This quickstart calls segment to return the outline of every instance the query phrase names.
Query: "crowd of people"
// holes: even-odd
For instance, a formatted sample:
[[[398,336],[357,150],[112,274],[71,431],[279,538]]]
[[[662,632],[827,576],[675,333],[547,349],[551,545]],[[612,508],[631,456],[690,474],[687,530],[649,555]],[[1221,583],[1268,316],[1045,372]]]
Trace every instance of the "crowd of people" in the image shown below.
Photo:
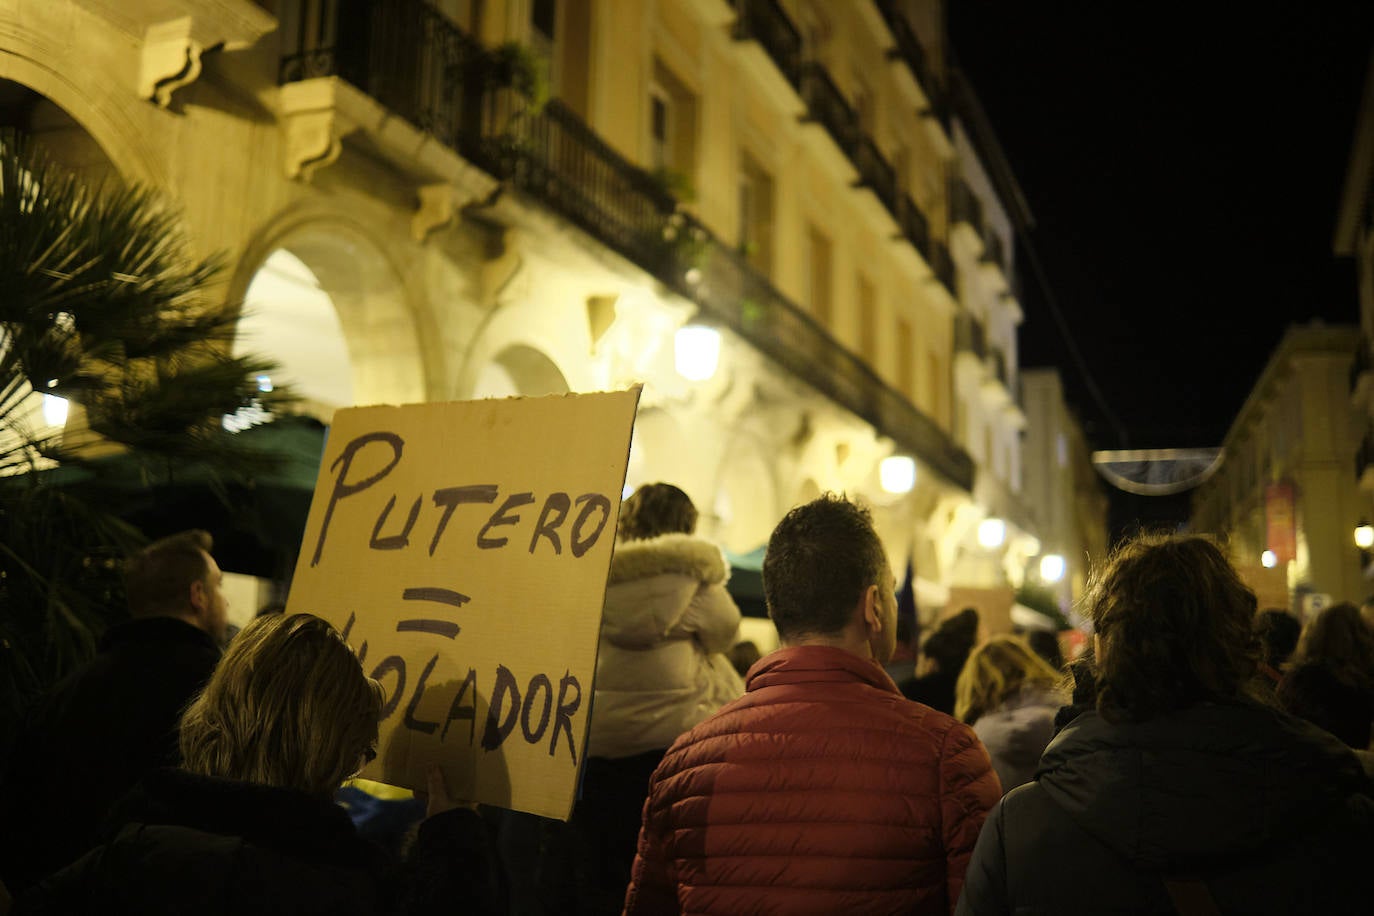
[[[209,536],[193,531],[154,543],[125,564],[130,620],[110,629],[96,658],[39,699],[0,773],[0,904],[16,913],[962,913],[1370,913],[1374,900],[1360,867],[1374,855],[1374,766],[1369,749],[1374,708],[1374,606],[1333,605],[1304,624],[1283,609],[1257,612],[1256,599],[1212,539],[1190,535],[1141,535],[1122,544],[1096,568],[1081,606],[1094,635],[1067,664],[1055,639],[989,633],[975,608],[949,615],[927,635],[907,678],[885,672],[899,645],[897,582],[866,508],[831,494],[790,510],[770,535],[763,566],[764,596],[781,645],[737,673],[739,612],[726,589],[728,567],[717,548],[696,536],[697,510],[678,487],[652,483],[624,501],[608,580],[582,789],[567,825],[451,799],[439,767],[406,808],[415,822],[402,842],[378,843],[360,827],[357,774],[376,754],[383,692],[330,623],[310,615],[262,614],[227,641],[227,607]]]

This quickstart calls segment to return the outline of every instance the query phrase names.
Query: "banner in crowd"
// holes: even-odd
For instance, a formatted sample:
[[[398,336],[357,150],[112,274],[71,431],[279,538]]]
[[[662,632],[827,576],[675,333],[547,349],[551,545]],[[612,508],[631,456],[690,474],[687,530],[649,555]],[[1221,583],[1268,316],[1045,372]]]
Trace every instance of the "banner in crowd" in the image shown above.
[[[639,389],[622,392],[339,410],[331,426],[286,612],[313,613],[331,621],[357,651],[365,671],[385,687],[378,755],[362,775],[396,785],[423,790],[428,766],[441,765],[452,797],[567,819],[585,751],[600,620]]]

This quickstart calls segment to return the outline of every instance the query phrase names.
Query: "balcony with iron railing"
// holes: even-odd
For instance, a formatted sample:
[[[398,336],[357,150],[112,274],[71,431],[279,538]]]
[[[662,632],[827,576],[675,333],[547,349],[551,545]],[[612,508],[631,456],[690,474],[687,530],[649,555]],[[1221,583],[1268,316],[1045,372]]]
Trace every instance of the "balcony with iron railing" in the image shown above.
[[[887,212],[900,225],[901,203],[898,196],[898,188],[896,172],[883,156],[874,141],[866,135],[860,134],[852,158],[859,175],[858,186],[870,189]]]
[[[932,260],[929,224],[921,209],[909,195],[903,195],[899,211],[898,222],[903,236],[920,254],[928,263]]]
[[[738,41],[757,41],[786,80],[793,86],[807,108],[804,120],[821,126],[859,174],[858,186],[870,189],[902,231],[900,235],[910,241],[926,262],[930,262],[929,228],[925,216],[915,209],[915,203],[900,193],[901,184],[895,169],[883,155],[877,144],[864,130],[851,105],[821,62],[803,60],[800,34],[776,0],[733,0],[736,16],[731,36]],[[936,276],[951,295],[955,294],[952,271],[936,271]]]
[[[982,203],[963,178],[955,178],[950,181],[949,194],[950,222],[954,224],[963,223],[969,225],[981,240],[983,233],[984,221]]]
[[[341,42],[284,59],[280,73],[284,82],[325,75],[340,76],[414,122],[455,148],[472,163],[561,216],[698,305],[707,319],[719,322],[788,371],[874,427],[956,485],[969,490],[973,480],[972,460],[942,429],[773,286],[740,255],[677,205],[657,180],[622,157],[557,99],[536,109],[492,72],[490,59],[460,30],[417,0],[389,5],[385,21],[355,22],[362,35],[348,34],[349,23],[339,22]],[[403,35],[413,36],[405,67],[398,67],[389,54],[404,47]]]
[[[1354,352],[1349,375],[1349,387],[1353,401],[1357,404],[1363,403],[1374,388],[1374,359],[1371,359],[1370,341],[1368,337],[1362,334]]]
[[[804,120],[821,125],[843,153],[853,162],[861,133],[858,119],[844,95],[832,80],[826,68],[819,62],[809,61],[802,64],[801,71],[800,94],[808,109]]]
[[[966,312],[958,312],[955,317],[954,346],[956,353],[967,353],[974,357],[980,364],[985,360],[987,352],[985,331],[982,322],[974,316]]]
[[[731,0],[736,14],[731,36],[737,41],[757,41],[772,60],[789,84],[796,88],[801,81],[802,41],[801,35],[777,0]]]
[[[931,113],[942,125],[948,125],[950,109],[946,95],[940,88],[928,55],[902,11],[897,0],[874,0],[884,22],[893,36],[895,45],[887,54],[905,62],[922,92],[930,103]]]
[[[1366,430],[1357,449],[1355,459],[1355,470],[1359,488],[1368,491],[1374,491],[1374,430]]]

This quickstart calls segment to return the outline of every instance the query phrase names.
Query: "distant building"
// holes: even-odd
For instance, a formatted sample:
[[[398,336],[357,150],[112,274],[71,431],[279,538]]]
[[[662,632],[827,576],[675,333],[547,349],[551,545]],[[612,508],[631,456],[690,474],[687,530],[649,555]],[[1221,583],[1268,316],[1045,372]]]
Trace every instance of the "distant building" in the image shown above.
[[[1374,355],[1370,352],[1374,335],[1374,59],[1372,55],[1358,114],[1353,143],[1333,241],[1336,255],[1354,259],[1357,273],[1361,332],[1350,376],[1350,398],[1357,415],[1358,442],[1354,455],[1354,472],[1367,502],[1374,489]],[[1365,579],[1370,579],[1374,571],[1366,562]],[[1374,592],[1374,585],[1366,582],[1365,592]],[[1374,516],[1361,520],[1374,522]]]
[[[1359,332],[1354,327],[1313,325],[1289,327],[1226,435],[1222,467],[1193,492],[1191,528],[1228,537],[1231,558],[1259,594],[1261,606],[1284,606],[1302,614],[1327,601],[1361,601],[1366,590],[1360,551],[1353,542],[1353,532],[1360,519],[1369,517],[1371,494],[1360,490],[1350,470],[1361,423],[1347,393]]]
[[[1090,450],[1081,423],[1065,401],[1059,372],[1051,369],[1023,370],[1021,380],[1028,426],[1022,448],[1025,471],[1024,495],[1041,538],[1041,557],[1062,557],[1062,570],[1055,579],[1054,560],[1042,571],[1038,562],[1028,571],[1028,581],[1053,591],[1065,611],[1084,594],[1090,569],[1104,560],[1108,550],[1108,499],[1105,485],[1093,467]]]
[[[246,305],[236,346],[274,358],[306,400],[305,409],[325,421],[341,406],[644,387],[627,483],[666,479],[683,486],[703,510],[702,533],[741,554],[759,546],[788,507],[830,489],[868,498],[899,577],[913,558],[919,606],[934,615],[958,588],[1009,595],[1041,545],[1023,501],[1014,235],[1030,218],[972,94],[949,66],[941,0],[388,0],[0,0],[0,115],[84,170],[146,183],[178,199],[198,246],[226,253],[225,295]]]

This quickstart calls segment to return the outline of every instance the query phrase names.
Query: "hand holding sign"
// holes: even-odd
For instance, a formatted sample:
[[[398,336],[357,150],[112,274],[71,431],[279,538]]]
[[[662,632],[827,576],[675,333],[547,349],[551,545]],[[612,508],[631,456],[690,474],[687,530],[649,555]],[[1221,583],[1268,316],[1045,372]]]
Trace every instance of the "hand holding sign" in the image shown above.
[[[287,612],[311,612],[332,621],[356,649],[365,669],[387,692],[380,728],[380,756],[365,772],[368,777],[421,790],[430,765],[442,764],[449,795],[564,819],[570,812],[585,741],[602,603],[638,392],[341,410],[331,429]]]

